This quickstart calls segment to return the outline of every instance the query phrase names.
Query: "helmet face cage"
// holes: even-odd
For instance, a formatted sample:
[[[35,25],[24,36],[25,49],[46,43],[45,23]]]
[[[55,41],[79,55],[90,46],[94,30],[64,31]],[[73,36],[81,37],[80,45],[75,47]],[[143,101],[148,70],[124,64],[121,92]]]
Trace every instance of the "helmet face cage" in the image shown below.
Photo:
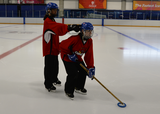
[[[83,30],[83,35],[86,40],[91,38],[93,36],[94,32],[94,30]]]
[[[93,26],[92,24],[88,22],[84,22],[85,23],[82,23],[81,28],[83,31],[84,40],[85,38],[86,40],[92,37],[94,33]]]

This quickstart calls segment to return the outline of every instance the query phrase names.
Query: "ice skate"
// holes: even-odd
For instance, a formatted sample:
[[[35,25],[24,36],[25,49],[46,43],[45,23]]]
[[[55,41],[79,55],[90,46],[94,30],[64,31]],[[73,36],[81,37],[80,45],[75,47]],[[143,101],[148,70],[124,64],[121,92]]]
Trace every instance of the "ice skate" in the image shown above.
[[[87,94],[87,90],[85,88],[81,89],[75,88],[75,92],[78,93],[83,94],[81,95],[86,95]]]
[[[67,98],[68,97],[72,100],[74,100],[74,95],[70,93],[66,93]]]
[[[49,88],[45,88],[49,91],[47,92],[55,92],[56,91],[56,87],[53,86]]]
[[[61,82],[62,81],[58,80],[52,84],[55,86],[61,86]]]

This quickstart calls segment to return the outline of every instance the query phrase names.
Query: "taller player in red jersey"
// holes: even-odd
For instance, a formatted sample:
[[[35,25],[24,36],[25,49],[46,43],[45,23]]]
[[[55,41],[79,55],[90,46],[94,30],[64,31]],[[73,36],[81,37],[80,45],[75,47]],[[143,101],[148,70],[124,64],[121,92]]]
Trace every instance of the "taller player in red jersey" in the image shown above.
[[[44,17],[43,34],[43,56],[45,57],[44,78],[45,78],[44,83],[46,90],[47,88],[49,92],[53,90],[56,90],[56,87],[53,85],[61,85],[61,83],[58,78],[59,66],[58,56],[59,52],[59,36],[65,35],[68,32],[72,30],[76,31],[77,33],[80,29],[79,30],[79,25],[68,25],[68,26],[64,24],[58,23],[56,22],[54,18],[57,15],[58,5],[54,3],[52,3],[51,2],[47,4],[46,9],[46,15]]]
[[[66,70],[67,76],[65,86],[65,92],[68,97],[72,99],[74,99],[74,91],[78,93],[85,94],[87,93],[87,90],[84,88],[87,74],[85,70],[77,63],[77,61],[83,64],[84,66],[86,62],[86,64],[88,69],[89,69],[89,73],[88,77],[92,79],[95,74],[94,60],[93,53],[93,42],[91,38],[93,35],[93,26],[92,24],[88,22],[85,22],[81,24],[81,32],[76,36],[72,36],[69,38],[61,42],[60,46],[61,56],[62,59]],[[84,59],[85,63],[83,62],[82,55],[84,55]]]

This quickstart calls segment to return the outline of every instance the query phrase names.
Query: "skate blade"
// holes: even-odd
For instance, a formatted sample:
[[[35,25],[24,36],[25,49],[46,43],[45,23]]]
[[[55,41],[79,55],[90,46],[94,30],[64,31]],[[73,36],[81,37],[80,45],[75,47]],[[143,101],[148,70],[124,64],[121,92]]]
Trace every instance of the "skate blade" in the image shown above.
[[[75,92],[83,95],[87,95],[87,93],[84,93],[78,90],[75,90]]]
[[[66,95],[69,99],[74,100],[74,98],[69,97],[67,94]]]

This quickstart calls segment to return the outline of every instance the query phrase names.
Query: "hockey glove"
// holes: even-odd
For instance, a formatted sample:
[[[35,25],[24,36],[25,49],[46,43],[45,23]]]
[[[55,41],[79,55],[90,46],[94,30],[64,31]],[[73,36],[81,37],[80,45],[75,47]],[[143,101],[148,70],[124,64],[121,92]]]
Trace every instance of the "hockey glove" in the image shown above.
[[[74,30],[75,32],[79,32],[81,28],[81,25],[73,24],[69,25],[68,26],[68,30],[70,31]]]
[[[93,79],[93,78],[95,74],[95,66],[94,68],[90,68],[89,70],[89,74],[88,77],[92,79]]]
[[[76,62],[76,60],[78,60],[77,56],[74,54],[70,55],[68,54],[69,61],[70,60],[74,62]]]

